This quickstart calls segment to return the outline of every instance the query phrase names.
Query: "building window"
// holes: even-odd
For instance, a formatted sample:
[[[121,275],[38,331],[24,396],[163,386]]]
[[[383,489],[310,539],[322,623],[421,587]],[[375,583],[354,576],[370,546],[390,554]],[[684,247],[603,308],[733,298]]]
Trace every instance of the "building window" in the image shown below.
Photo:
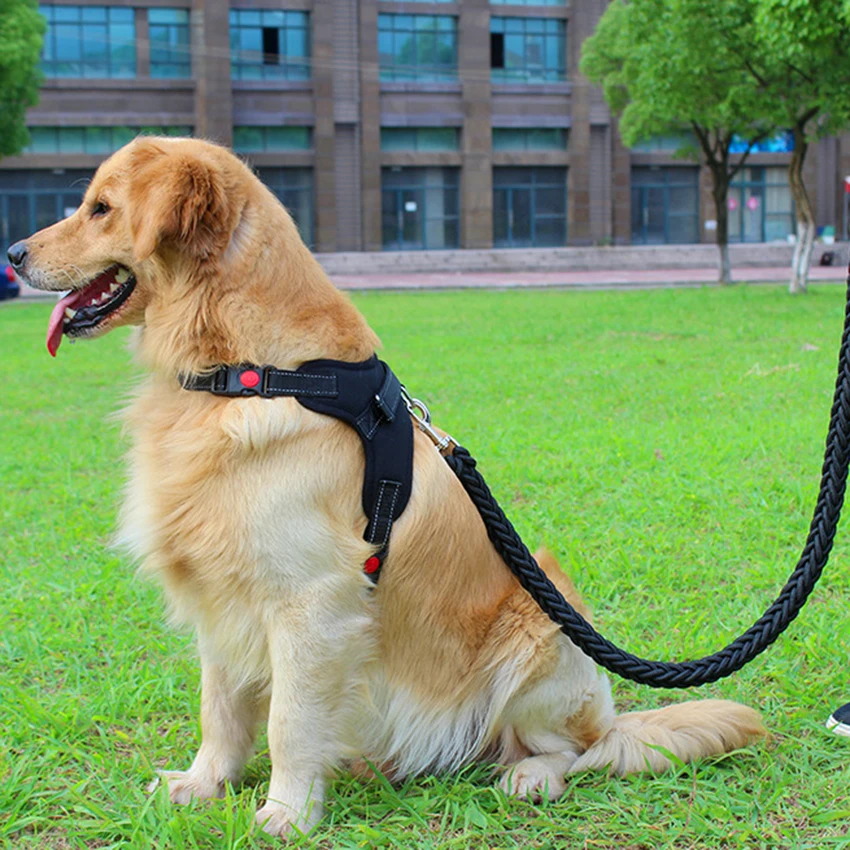
[[[271,152],[282,151],[309,151],[312,146],[312,131],[310,127],[298,126],[233,126],[233,148],[236,152],[243,153]]]
[[[311,168],[273,167],[260,167],[255,169],[257,175],[282,203],[292,217],[305,243],[309,246],[313,246],[313,176]]]
[[[16,170],[12,171],[0,171],[0,243],[9,245],[72,214],[80,205],[85,189],[93,176],[93,170],[64,170],[58,174],[50,170]]]
[[[459,169],[438,167],[424,168],[382,168],[382,231],[383,249],[388,250],[447,249],[459,247]]]
[[[771,136],[758,142],[751,146],[747,140],[737,135],[733,135],[729,150],[731,154],[755,153],[790,153],[794,151],[794,136],[792,131],[783,130],[775,133]]]
[[[699,144],[695,135],[689,131],[650,137],[633,145],[630,150],[637,153],[673,153],[682,148],[697,148]]]
[[[494,151],[565,151],[567,146],[568,131],[560,128],[492,128],[492,147]]]
[[[493,169],[493,211],[494,247],[556,247],[566,244],[566,221],[567,169],[560,167],[502,167]]]
[[[191,57],[189,23],[189,13],[188,9],[149,8],[148,13],[150,49],[150,76],[156,78],[191,78]]]
[[[132,78],[136,76],[135,22],[133,9],[98,6],[61,6],[43,5],[38,8],[47,21],[41,61],[41,68],[47,77]]]
[[[380,79],[387,81],[452,81],[457,79],[457,18],[452,16],[385,14],[378,14],[378,36]]]
[[[494,82],[537,83],[562,81],[566,79],[566,21],[554,19],[505,17],[492,17],[490,30],[491,52],[491,77]]]
[[[632,219],[631,240],[633,244],[680,244],[699,242],[699,167],[670,166],[666,167],[632,167],[631,172],[631,215]]]
[[[23,152],[33,154],[109,154],[131,141],[138,135],[186,136],[192,135],[192,126],[142,126],[70,127],[40,126],[29,128],[30,142]]]
[[[783,166],[773,167],[753,166],[742,169],[730,186],[727,199],[730,242],[756,242],[785,241],[788,235],[795,232],[795,214],[793,200],[787,177],[787,169]]]
[[[459,147],[459,128],[428,128],[424,127],[400,128],[385,128],[381,128],[380,145],[382,151],[403,151],[436,152],[457,151]]]
[[[491,5],[500,5],[504,4],[511,5],[542,6],[563,7],[567,5],[567,0],[490,0]]]
[[[230,10],[231,73],[232,79],[246,79],[306,80],[310,78],[310,42],[308,13],[299,11],[267,10]]]

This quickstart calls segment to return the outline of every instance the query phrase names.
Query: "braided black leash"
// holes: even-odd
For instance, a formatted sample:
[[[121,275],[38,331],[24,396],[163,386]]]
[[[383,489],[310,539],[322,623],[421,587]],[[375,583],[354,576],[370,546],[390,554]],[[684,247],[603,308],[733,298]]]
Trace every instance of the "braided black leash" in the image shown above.
[[[458,445],[446,459],[480,512],[491,541],[515,576],[545,612],[578,647],[602,666],[623,677],[654,687],[693,687],[716,681],[738,670],[770,646],[796,617],[816,584],[829,558],[844,498],[848,472],[848,445],[850,413],[850,278],[848,274],[847,302],[834,399],[827,438],[820,490],[805,547],[796,567],[776,600],[755,624],[739,637],[717,653],[695,660],[678,663],[646,660],[624,651],[599,634],[564,598],[537,564],[490,492],[468,451]]]

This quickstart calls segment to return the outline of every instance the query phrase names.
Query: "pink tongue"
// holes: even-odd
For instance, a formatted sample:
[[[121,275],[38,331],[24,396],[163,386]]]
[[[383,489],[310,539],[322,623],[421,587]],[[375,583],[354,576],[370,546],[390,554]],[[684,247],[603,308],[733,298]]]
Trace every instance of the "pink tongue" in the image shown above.
[[[75,291],[65,296],[57,303],[52,312],[49,321],[46,340],[47,348],[51,356],[55,357],[62,340],[65,315],[65,309],[81,299],[81,292]]]

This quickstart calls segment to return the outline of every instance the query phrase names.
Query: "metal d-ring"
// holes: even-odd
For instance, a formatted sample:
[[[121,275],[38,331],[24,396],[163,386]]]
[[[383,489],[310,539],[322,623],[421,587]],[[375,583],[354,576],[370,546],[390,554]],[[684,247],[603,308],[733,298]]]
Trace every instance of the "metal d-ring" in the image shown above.
[[[402,397],[409,413],[423,433],[427,435],[441,454],[449,452],[458,444],[449,434],[441,435],[431,426],[431,414],[426,404],[420,400],[411,396],[402,385]]]

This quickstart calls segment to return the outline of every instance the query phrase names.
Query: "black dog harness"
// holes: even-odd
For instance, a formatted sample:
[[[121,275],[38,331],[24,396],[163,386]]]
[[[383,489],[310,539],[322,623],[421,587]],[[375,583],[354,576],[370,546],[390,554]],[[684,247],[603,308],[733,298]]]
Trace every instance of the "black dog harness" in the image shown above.
[[[387,554],[392,525],[405,509],[411,493],[413,462],[413,428],[411,418],[403,401],[401,384],[387,365],[374,356],[368,360],[358,363],[329,360],[315,360],[304,364],[294,371],[254,365],[223,366],[202,375],[181,375],[180,380],[184,389],[209,392],[216,396],[274,398],[293,395],[307,409],[343,420],[354,428],[361,438],[366,460],[361,504],[369,521],[363,538],[375,547],[375,553],[364,563],[364,572],[376,583]]]

